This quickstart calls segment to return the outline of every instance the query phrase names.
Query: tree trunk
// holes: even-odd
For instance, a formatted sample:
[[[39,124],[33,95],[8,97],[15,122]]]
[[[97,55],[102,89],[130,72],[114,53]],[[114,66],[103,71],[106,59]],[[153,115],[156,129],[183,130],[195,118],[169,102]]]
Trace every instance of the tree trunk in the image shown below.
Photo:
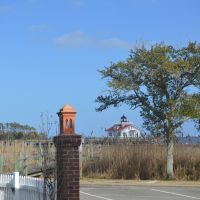
[[[167,143],[167,179],[174,179],[173,166],[173,160],[174,144],[173,137],[169,137]]]

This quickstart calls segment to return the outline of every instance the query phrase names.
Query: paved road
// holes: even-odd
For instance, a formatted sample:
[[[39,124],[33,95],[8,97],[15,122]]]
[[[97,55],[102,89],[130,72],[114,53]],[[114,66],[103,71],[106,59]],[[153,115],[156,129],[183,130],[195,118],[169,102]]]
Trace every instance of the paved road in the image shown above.
[[[135,200],[187,200],[200,200],[200,187],[185,187],[178,186],[180,187],[175,187],[169,186],[171,187],[161,186],[151,186],[153,187],[147,186],[94,186],[89,185],[87,186],[82,186],[81,189],[80,195],[82,200]]]

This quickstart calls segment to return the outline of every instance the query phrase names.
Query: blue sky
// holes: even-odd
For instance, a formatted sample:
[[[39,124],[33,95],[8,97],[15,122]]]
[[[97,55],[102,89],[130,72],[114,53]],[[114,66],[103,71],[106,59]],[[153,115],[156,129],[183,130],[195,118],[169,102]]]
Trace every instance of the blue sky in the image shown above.
[[[38,128],[40,121],[40,115],[43,111],[52,114],[54,120],[57,120],[56,112],[66,103],[71,104],[78,112],[76,123],[76,132],[89,135],[92,130],[97,134],[103,134],[103,130],[119,120],[123,113],[140,128],[142,125],[142,120],[137,111],[130,111],[126,106],[116,109],[112,108],[101,113],[94,112],[97,105],[94,102],[95,98],[106,89],[105,82],[101,78],[97,70],[109,65],[112,62],[126,59],[129,54],[129,50],[142,43],[147,45],[162,41],[178,46],[184,46],[189,40],[200,42],[200,14],[199,10],[200,4],[200,0],[94,0],[19,0],[15,1],[11,0],[0,0],[0,71],[1,75],[0,82],[1,87],[0,122],[15,121],[29,124]],[[190,123],[184,126],[184,132],[193,134],[197,133]]]

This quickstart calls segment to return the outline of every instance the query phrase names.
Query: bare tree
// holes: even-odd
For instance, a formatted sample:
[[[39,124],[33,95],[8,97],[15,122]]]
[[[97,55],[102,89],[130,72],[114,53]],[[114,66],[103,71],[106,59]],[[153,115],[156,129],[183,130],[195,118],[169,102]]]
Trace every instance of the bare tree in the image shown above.
[[[53,125],[57,125],[55,124],[57,123],[52,121],[52,116],[48,113],[43,114],[43,112],[40,117],[41,119],[41,121],[40,130],[42,134],[45,134],[45,140],[41,142],[39,142],[39,148],[38,148],[42,163],[41,164],[41,171],[44,179],[43,192],[43,198],[44,200],[51,199],[49,200],[54,200],[56,195],[56,182],[57,178],[56,169],[55,151],[52,151],[52,148],[53,144],[51,140],[49,140],[50,132],[52,128]]]

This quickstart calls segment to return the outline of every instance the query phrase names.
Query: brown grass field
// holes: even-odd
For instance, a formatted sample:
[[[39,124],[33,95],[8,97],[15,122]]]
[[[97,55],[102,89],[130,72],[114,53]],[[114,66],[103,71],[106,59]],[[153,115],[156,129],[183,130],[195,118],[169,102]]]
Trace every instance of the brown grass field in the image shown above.
[[[36,166],[41,165],[42,159],[42,155],[40,152],[40,147],[34,144],[39,142],[37,141],[28,141],[14,140],[12,141],[0,141],[0,154],[1,158],[0,163],[0,169],[2,173],[8,172],[19,171],[23,172],[27,166],[27,170],[31,168]],[[55,150],[54,146],[50,146],[50,150],[53,151]]]
[[[86,155],[88,156],[83,157],[83,176],[91,178],[123,179],[150,180],[164,180],[166,176],[166,145],[160,144],[133,144],[129,145],[117,144],[112,145],[106,145],[99,147],[94,148],[93,153],[93,157]],[[180,145],[176,144],[174,150],[174,173],[177,180],[200,180],[200,145]],[[91,154],[91,151],[86,151],[85,154]]]
[[[109,145],[87,144],[83,146],[82,160],[81,164],[83,177],[88,178],[120,179],[139,180],[165,180],[166,174],[166,145],[162,144],[111,144]],[[30,167],[38,164],[39,160],[37,159],[40,155],[39,154],[38,147],[35,147],[32,143],[25,141],[14,141],[10,142],[0,141],[0,155],[4,158],[3,161],[2,172],[14,172],[17,166],[23,168],[26,164],[30,169]],[[186,145],[176,144],[174,148],[174,173],[177,180],[190,180],[195,181],[200,180],[200,144],[196,145]],[[51,151],[55,152],[55,147],[51,146]],[[26,161],[23,160],[27,157]]]

